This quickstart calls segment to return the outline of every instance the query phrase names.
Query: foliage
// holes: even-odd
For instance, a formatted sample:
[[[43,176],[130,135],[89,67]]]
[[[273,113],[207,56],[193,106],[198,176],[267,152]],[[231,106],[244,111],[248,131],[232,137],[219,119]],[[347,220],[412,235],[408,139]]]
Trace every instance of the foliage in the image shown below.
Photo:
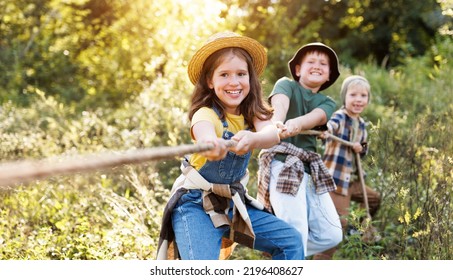
[[[202,19],[193,22],[194,15],[202,11],[212,13],[212,9],[220,9],[217,2],[206,5],[201,1],[193,1],[187,8],[184,1],[173,0],[165,3],[143,0],[128,1],[116,0],[111,1],[79,0],[56,1],[52,0],[41,0],[34,3],[27,1],[2,1],[0,7],[9,13],[0,20],[0,70],[7,75],[0,76],[0,101],[13,100],[19,104],[30,104],[29,95],[37,88],[65,103],[75,103],[82,108],[98,106],[103,103],[107,106],[118,106],[130,96],[135,96],[157,79],[164,77],[175,80],[175,85],[187,84],[188,78],[180,72],[195,48],[199,46],[199,36],[205,37],[213,27],[222,28],[222,19],[211,16],[212,20]],[[186,36],[191,33],[198,36]]]
[[[112,180],[113,176],[106,174],[92,177],[91,182],[85,178],[63,178],[48,182],[34,184],[33,188],[21,187],[2,195],[2,205],[1,218],[2,233],[0,239],[0,259],[144,259],[153,257],[157,245],[156,241],[160,220],[161,206],[153,197],[167,195],[160,187],[155,192],[148,189],[135,178],[137,174],[131,169],[128,173],[125,169],[123,178]],[[127,183],[131,191],[141,192],[137,195],[129,197],[126,193],[116,194],[111,188],[122,182]]]
[[[400,64],[408,57],[418,56],[422,55],[429,49],[433,42],[438,29],[443,24],[447,22],[447,18],[442,17],[442,10],[437,0],[422,1],[402,0],[393,1],[375,0],[373,1],[346,1],[347,5],[347,12],[340,24],[342,33],[348,35],[340,38],[338,43],[340,52],[348,55],[348,60],[351,64],[355,61],[362,61],[371,55],[376,62],[386,66],[395,66]]]
[[[379,14],[379,9],[362,9],[373,1],[222,1],[191,1],[191,5],[175,0],[160,3],[144,0],[127,1],[41,0],[39,1],[0,1],[0,8],[8,12],[0,20],[0,93],[0,155],[3,161],[25,159],[46,158],[190,143],[187,115],[191,85],[186,76],[187,62],[194,50],[214,31],[229,29],[252,36],[265,44],[269,51],[269,65],[263,80],[265,91],[269,92],[275,79],[286,74],[288,59],[303,41],[325,38],[338,45],[342,63],[340,79],[325,92],[338,101],[342,79],[353,73],[366,75],[372,86],[372,101],[364,116],[369,121],[370,153],[364,163],[368,184],[381,192],[384,202],[373,222],[383,239],[374,245],[364,244],[358,235],[348,236],[336,254],[335,259],[453,259],[452,221],[453,145],[451,132],[453,109],[450,101],[453,44],[450,37],[436,34],[422,55],[399,56],[411,49],[408,36],[396,43],[389,53],[398,57],[399,65],[383,68],[375,57],[358,62],[360,55],[347,51],[346,46],[368,51],[373,48],[354,44],[362,35],[357,31],[337,34],[346,41],[334,41],[326,32],[348,22],[349,29],[362,13]],[[172,183],[179,174],[179,158],[164,161],[57,177],[11,186],[0,186],[0,259],[151,259],[155,256],[161,217]],[[232,259],[268,259],[262,253],[238,246]],[[250,166],[252,176],[249,186],[250,194],[256,195],[257,150]],[[350,222],[360,230],[362,212],[353,208]],[[358,8],[344,18],[345,4]],[[371,34],[362,37],[369,42]],[[402,21],[397,25],[403,33]]]
[[[117,107],[130,97],[138,94],[156,79],[164,77],[186,83],[188,79],[177,70],[183,69],[194,49],[214,30],[230,29],[257,39],[265,45],[269,52],[269,66],[266,72],[266,91],[280,77],[288,74],[287,61],[302,44],[312,41],[323,41],[336,49],[344,65],[354,67],[357,63],[369,60],[392,67],[401,63],[407,57],[423,55],[433,43],[441,26],[444,34],[451,34],[452,18],[450,0],[416,1],[412,0],[382,1],[360,1],[356,0],[326,1],[313,0],[297,1],[281,0],[277,1],[259,0],[191,1],[189,6],[184,0],[160,1],[136,0],[132,1],[64,0],[14,1],[9,0],[0,2],[0,8],[6,12],[0,19],[0,70],[3,74],[0,78],[0,102],[11,100],[20,105],[30,105],[29,95],[37,88],[67,104],[74,103],[82,108],[95,107],[102,103]]]
[[[2,235],[0,239],[0,259],[109,259],[152,258],[155,251],[162,210],[168,194],[153,164],[134,167],[120,167],[113,171],[99,172],[85,176],[59,177],[25,186],[2,187],[1,215],[2,219]],[[136,148],[138,142],[151,143],[160,141],[158,125],[152,124],[154,129],[142,126],[139,133],[134,129],[121,126],[127,121],[129,116],[121,122],[115,122],[110,119],[117,116],[108,110],[99,110],[95,112],[83,112],[79,115],[74,115],[70,109],[48,97],[36,95],[38,107],[31,109],[20,109],[10,106],[3,106],[1,118],[2,130],[2,139],[1,154],[3,159],[50,157],[56,155],[68,155],[98,152],[108,149],[117,150]],[[153,106],[156,110],[151,113],[160,114],[159,107]],[[151,112],[141,109],[143,115]]]
[[[225,1],[229,7],[225,13],[233,17],[238,6],[243,12],[237,16],[238,28],[246,34],[258,39],[269,49],[269,59],[271,63],[268,73],[271,82],[288,73],[286,63],[299,47],[309,42],[316,41],[321,41],[333,47],[338,53],[343,64],[353,68],[357,63],[372,60],[377,64],[391,68],[403,63],[406,57],[415,57],[423,55],[433,43],[440,27],[450,31],[453,20],[452,15],[448,13],[451,2],[435,0],[422,1],[406,0],[387,1],[383,0],[366,1],[358,0],[324,1],[314,0],[295,1],[285,0],[274,1],[262,0],[249,1],[234,0]]]

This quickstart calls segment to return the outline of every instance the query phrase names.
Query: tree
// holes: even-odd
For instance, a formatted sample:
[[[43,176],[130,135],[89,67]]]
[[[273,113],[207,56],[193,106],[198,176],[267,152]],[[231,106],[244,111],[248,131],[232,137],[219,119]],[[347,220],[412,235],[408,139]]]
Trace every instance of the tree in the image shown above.
[[[285,0],[274,1],[264,0],[245,1],[241,0],[226,1],[230,15],[238,14],[234,11],[240,8],[242,12],[236,21],[241,23],[238,27],[247,34],[261,41],[269,50],[270,69],[269,76],[271,80],[289,72],[283,72],[286,63],[297,48],[306,43],[313,41],[321,41],[333,47],[338,53],[343,64],[353,67],[357,62],[371,59],[380,65],[393,66],[400,65],[407,56],[419,56],[424,54],[433,44],[441,26],[447,22],[451,22],[451,17],[442,14],[442,8],[437,0],[418,1],[414,0],[397,0],[393,1],[379,0],[332,0],[328,1],[312,0],[297,1]]]
[[[435,0],[418,1],[406,0],[384,1],[386,0],[361,1],[351,0],[347,1],[348,5],[347,13],[343,18],[341,23],[342,33],[347,35],[342,38],[337,38],[339,48],[348,55],[351,61],[356,60],[363,61],[371,57],[376,62],[385,66],[393,66],[401,64],[407,56],[422,56],[434,43],[436,35],[439,29],[447,20],[443,15],[439,3]]]
[[[137,95],[144,89],[163,77],[169,81],[168,86],[185,90],[188,81],[185,69],[188,59],[196,47],[216,29],[221,29],[224,23],[223,19],[219,17],[221,3],[217,1],[192,1],[190,6],[180,1],[158,1],[138,0],[132,1],[114,0],[110,1],[86,0],[62,0],[16,1],[8,0],[0,2],[0,7],[7,12],[0,22],[0,68],[5,74],[0,77],[0,100],[14,100],[27,106],[29,95],[39,90],[48,95],[56,96],[65,103],[74,103],[80,107],[95,107],[101,104],[108,106],[120,106],[127,99]]]

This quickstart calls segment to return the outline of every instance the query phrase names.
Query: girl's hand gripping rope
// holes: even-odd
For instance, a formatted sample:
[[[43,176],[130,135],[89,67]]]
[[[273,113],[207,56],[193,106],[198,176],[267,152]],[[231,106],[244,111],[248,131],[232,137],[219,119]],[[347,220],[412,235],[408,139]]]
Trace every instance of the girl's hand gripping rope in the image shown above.
[[[230,150],[239,155],[243,155],[245,154],[254,148],[253,143],[255,143],[254,137],[257,137],[254,133],[250,131],[243,130],[238,132],[232,137],[233,142],[234,141],[235,141],[235,145],[230,148]]]
[[[237,144],[233,147],[229,149],[239,155],[243,155],[255,149],[269,148],[279,143],[280,141],[278,129],[276,127],[271,121],[260,123],[256,128],[257,131],[243,130],[239,131],[230,139]]]
[[[221,138],[214,138],[216,139],[211,139],[207,140],[207,139],[203,140],[202,144],[212,144],[213,148],[209,150],[199,153],[208,159],[210,161],[217,161],[222,159],[227,155],[228,149],[227,145],[227,141]]]

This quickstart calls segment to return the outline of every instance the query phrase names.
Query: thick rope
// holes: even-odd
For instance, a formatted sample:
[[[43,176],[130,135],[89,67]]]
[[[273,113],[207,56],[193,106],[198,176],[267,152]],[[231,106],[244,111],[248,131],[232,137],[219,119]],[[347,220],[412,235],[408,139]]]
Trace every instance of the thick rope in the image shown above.
[[[161,147],[135,150],[131,151],[114,153],[114,152],[100,154],[62,158],[50,158],[42,160],[23,160],[11,162],[7,162],[0,165],[0,186],[8,186],[21,183],[27,183],[31,181],[57,175],[87,172],[92,172],[96,170],[106,169],[128,164],[139,164],[144,162],[161,160],[193,153],[206,151],[214,148],[213,144],[195,144],[191,145],[183,145],[172,147]],[[353,143],[349,142],[328,133],[328,137],[352,147]],[[307,130],[299,133],[310,135],[321,135],[322,132],[313,130]],[[236,142],[231,140],[226,143],[228,147],[234,146]]]
[[[61,174],[67,174],[83,172],[92,172],[96,170],[105,169],[127,164],[137,164],[149,161],[161,160],[193,153],[203,152],[214,148],[214,144],[194,144],[192,145],[183,145],[172,147],[161,147],[114,153],[114,152],[84,156],[80,156],[61,158],[50,158],[42,160],[24,160],[4,163],[0,165],[0,186],[8,186],[20,183],[26,183],[31,181]],[[237,142],[230,140],[225,144],[229,147],[234,146]]]
[[[326,133],[327,137],[339,142],[347,146],[352,147],[353,145],[353,143],[340,138],[327,132],[323,132],[314,130],[304,130],[306,131],[302,131],[298,134],[313,135],[314,135],[318,136],[324,133]]]

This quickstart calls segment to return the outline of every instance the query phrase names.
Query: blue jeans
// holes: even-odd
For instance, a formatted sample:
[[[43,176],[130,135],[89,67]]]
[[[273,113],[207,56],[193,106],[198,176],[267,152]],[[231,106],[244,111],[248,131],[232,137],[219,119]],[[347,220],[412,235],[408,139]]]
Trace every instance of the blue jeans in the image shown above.
[[[182,196],[175,208],[172,214],[172,223],[180,255],[183,260],[212,260],[219,259],[222,237],[229,235],[229,226],[224,226],[217,228],[214,227],[209,215],[205,213],[202,204],[202,194],[200,190],[191,190]],[[255,235],[255,249],[266,252],[271,254],[273,259],[278,260],[303,260],[305,256],[300,233],[294,227],[279,219],[275,216],[269,213],[247,205],[248,214],[249,214]],[[232,208],[230,208],[230,220],[232,213]]]

